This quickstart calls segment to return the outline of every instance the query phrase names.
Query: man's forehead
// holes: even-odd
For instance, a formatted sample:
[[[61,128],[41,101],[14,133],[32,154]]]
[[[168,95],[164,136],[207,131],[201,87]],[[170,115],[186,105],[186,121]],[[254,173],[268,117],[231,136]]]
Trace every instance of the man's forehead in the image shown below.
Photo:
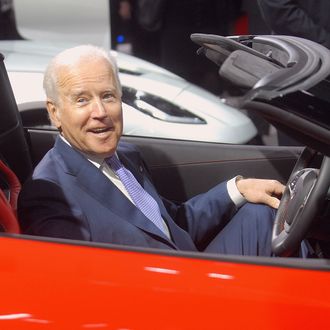
[[[73,89],[80,90],[86,88],[85,86],[92,84],[96,86],[100,84],[107,85],[110,87],[115,85],[114,75],[110,67],[104,68],[100,68],[92,66],[80,67],[74,67],[62,68],[58,73],[58,86],[63,87],[69,86]]]

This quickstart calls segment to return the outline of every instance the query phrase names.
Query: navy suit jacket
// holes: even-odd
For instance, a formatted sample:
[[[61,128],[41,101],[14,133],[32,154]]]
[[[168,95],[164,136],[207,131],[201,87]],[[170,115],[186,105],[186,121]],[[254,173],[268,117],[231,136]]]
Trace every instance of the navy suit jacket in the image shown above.
[[[137,149],[132,144],[120,143],[117,150],[118,155],[123,164],[129,169],[144,188],[154,197],[158,204],[163,218],[167,224],[171,235],[170,240],[136,207],[123,194],[103,173],[79,152],[57,138],[55,145],[45,156],[36,168],[31,179],[24,185],[19,196],[18,213],[23,233],[35,235],[66,238],[154,248],[188,250],[189,251],[204,250],[208,244],[227,223],[236,209],[228,194],[225,183],[219,184],[209,191],[193,198],[184,203],[177,205],[159,196],[153,184]]]

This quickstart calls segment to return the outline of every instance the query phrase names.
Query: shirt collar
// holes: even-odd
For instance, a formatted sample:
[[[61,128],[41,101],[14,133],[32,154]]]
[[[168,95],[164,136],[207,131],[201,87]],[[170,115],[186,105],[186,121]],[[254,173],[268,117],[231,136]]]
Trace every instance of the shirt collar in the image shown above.
[[[105,159],[103,158],[92,155],[87,154],[77,149],[74,150],[76,150],[80,153],[88,160],[94,165],[98,168],[99,168],[105,164]],[[61,134],[59,135],[62,140],[72,148],[72,146],[66,138]],[[117,152],[115,153],[116,157],[118,157]]]

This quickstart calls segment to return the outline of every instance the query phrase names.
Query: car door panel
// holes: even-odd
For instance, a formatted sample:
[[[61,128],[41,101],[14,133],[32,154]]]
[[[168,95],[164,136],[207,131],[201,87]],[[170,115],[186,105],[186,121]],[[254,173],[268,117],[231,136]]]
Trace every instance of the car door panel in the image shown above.
[[[135,138],[126,139],[138,145],[147,163],[156,186],[162,195],[173,200],[182,201],[195,195],[206,191],[218,183],[229,179],[239,174],[245,177],[250,177],[276,179],[284,183],[286,182],[296,161],[298,156],[302,149],[299,147],[289,147],[291,148],[242,145],[232,145],[208,143],[151,139]]]
[[[284,183],[287,179],[301,150],[301,147],[278,147],[266,146],[234,145],[199,142],[183,141],[124,136],[122,140],[138,146],[145,160],[158,191],[165,197],[177,201],[183,201],[195,195],[206,191],[218,183],[226,180],[238,174],[246,177],[267,178],[276,179]],[[33,156],[34,164],[38,163],[42,157],[52,146],[58,133],[53,130],[44,130],[33,129],[29,130],[31,150]]]

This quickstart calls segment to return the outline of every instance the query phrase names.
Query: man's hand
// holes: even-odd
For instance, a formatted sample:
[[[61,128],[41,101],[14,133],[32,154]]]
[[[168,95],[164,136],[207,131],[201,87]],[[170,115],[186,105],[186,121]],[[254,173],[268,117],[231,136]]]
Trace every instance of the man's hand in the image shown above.
[[[254,203],[262,203],[270,206],[277,209],[279,207],[280,199],[284,191],[285,186],[279,182],[275,180],[253,179],[241,179],[236,182],[237,187],[241,194],[245,197],[247,201]]]

